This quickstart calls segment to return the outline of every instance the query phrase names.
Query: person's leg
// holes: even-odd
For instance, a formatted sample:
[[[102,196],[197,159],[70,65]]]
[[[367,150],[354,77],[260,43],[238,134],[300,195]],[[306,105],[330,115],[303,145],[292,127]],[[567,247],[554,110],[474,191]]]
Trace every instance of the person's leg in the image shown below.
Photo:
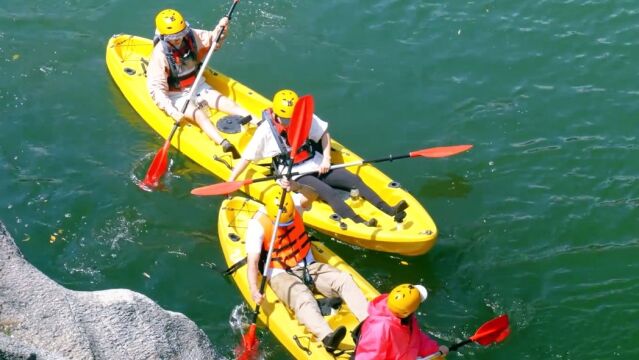
[[[325,263],[316,262],[308,266],[309,272],[315,283],[316,289],[325,296],[330,297],[339,296],[345,301],[349,308],[360,321],[364,320],[368,315],[368,302],[364,295],[352,278],[348,273],[339,270]]]
[[[208,117],[205,111],[193,105],[190,101],[184,113],[186,118],[196,123],[208,137],[212,139],[216,144],[220,144],[224,139],[219,133]],[[183,107],[185,102],[188,101],[187,93],[183,93],[174,103],[175,107],[181,110]]]
[[[397,205],[395,207],[388,204],[376,193],[367,185],[362,181],[360,177],[342,168],[332,170],[323,176],[322,180],[331,186],[341,188],[347,190],[354,189],[358,189],[361,196],[373,205],[387,214],[393,216],[397,213],[396,209]],[[399,210],[400,211],[405,210],[405,207]]]
[[[320,199],[324,201],[342,218],[348,218],[358,223],[365,221],[351,209],[342,199],[340,192],[331,187],[330,185],[313,175],[304,175],[296,180],[298,183],[309,186],[317,192]]]
[[[321,340],[333,331],[324,319],[318,306],[317,302],[309,288],[297,277],[287,273],[283,273],[275,276],[270,280],[271,287],[280,300],[291,309],[293,310],[298,320],[302,324],[319,339]]]
[[[201,109],[196,109],[194,115],[194,119],[197,124],[204,132],[210,138],[217,144],[221,144],[224,139],[219,133],[217,129],[210,120],[206,113]]]
[[[245,116],[250,115],[249,111],[245,109],[235,102],[229,98],[221,94],[217,91],[213,89],[209,88],[204,88],[198,96],[202,97],[206,102],[209,107],[213,108],[231,115]]]

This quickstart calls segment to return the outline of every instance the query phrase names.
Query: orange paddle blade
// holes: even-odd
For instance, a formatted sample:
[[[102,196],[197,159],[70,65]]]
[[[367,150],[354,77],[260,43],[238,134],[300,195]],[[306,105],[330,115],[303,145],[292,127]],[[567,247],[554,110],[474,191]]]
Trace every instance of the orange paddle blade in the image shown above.
[[[314,109],[314,101],[312,95],[301,96],[295,105],[291,120],[291,123],[288,130],[288,137],[291,148],[291,158],[295,158],[299,149],[307,140],[311,125]]]
[[[170,145],[170,141],[166,141],[162,148],[158,152],[154,158],[151,164],[143,181],[144,185],[151,188],[158,186],[160,178],[166,173],[168,166],[168,152]]]
[[[257,358],[259,345],[259,342],[256,336],[256,324],[254,323],[249,326],[248,332],[243,336],[242,343],[236,350],[236,356],[238,360],[248,360]]]
[[[474,145],[453,145],[455,146],[450,146],[436,147],[410,152],[410,157],[417,157],[417,156],[433,158],[438,158],[452,156],[471,149]]]
[[[204,196],[225,195],[233,192],[237,190],[243,186],[253,183],[254,179],[248,179],[244,180],[229,182],[219,183],[196,188],[192,189],[191,194],[200,196]]]
[[[504,314],[487,322],[480,327],[473,336],[469,338],[474,342],[476,342],[482,345],[486,345],[490,344],[494,342],[500,342],[504,340],[510,333],[509,320],[508,316]]]

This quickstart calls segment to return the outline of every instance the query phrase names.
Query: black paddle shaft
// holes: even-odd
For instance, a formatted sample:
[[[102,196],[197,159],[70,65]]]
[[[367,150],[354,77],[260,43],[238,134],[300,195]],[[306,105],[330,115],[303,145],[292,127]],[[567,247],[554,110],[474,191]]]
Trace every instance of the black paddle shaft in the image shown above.
[[[455,351],[459,348],[467,344],[472,342],[472,340],[471,339],[467,339],[463,341],[455,344],[450,347],[449,350],[450,351]]]
[[[365,160],[361,163],[363,164],[372,163],[376,163],[380,162],[397,160],[411,157],[410,153],[405,155],[397,155],[399,156],[390,155],[386,157],[375,159],[369,160]]]

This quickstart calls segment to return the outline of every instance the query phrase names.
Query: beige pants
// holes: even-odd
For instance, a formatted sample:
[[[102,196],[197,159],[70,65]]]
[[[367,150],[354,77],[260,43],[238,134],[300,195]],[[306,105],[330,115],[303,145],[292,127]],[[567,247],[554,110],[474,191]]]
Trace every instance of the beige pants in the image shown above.
[[[302,269],[297,267],[292,270],[297,276],[286,273],[282,273],[275,276],[270,280],[271,287],[279,298],[289,307],[293,310],[298,320],[320,340],[333,331],[323,317],[311,290],[301,281]],[[367,312],[368,302],[349,274],[341,271],[327,264],[316,262],[307,267],[314,282],[317,291],[327,297],[341,297],[345,302],[360,322],[368,316]]]

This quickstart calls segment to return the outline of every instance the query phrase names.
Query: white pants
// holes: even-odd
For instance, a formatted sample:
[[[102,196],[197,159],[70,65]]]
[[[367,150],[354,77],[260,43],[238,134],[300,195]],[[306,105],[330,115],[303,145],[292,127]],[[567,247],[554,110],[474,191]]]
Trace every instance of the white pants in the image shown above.
[[[193,120],[193,114],[196,108],[209,107],[216,108],[215,104],[222,95],[217,91],[213,89],[206,82],[201,82],[199,86],[196,89],[194,95],[194,103],[189,104],[185,112],[183,113]],[[178,110],[182,111],[184,106],[185,102],[189,100],[190,88],[180,92],[169,92],[168,96]]]

